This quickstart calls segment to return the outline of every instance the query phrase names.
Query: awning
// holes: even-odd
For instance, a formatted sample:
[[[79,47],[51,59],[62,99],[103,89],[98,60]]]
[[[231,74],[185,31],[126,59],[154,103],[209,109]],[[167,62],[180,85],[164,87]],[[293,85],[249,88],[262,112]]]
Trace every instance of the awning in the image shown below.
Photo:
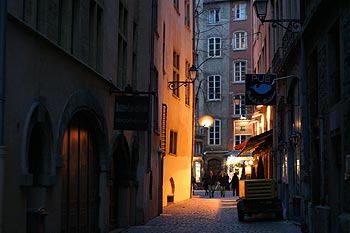
[[[245,156],[248,154],[252,153],[256,150],[260,150],[262,151],[272,147],[272,140],[273,136],[272,133],[272,129],[268,131],[250,138],[245,146],[240,152],[238,155],[239,156]]]
[[[241,150],[245,147],[248,142],[248,140],[244,140],[243,142],[239,144],[234,147],[235,150]]]

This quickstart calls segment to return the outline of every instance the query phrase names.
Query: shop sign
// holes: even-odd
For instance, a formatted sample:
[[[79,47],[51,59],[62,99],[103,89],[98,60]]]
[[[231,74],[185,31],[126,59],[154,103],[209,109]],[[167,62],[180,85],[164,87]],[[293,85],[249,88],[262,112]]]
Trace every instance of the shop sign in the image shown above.
[[[252,135],[253,133],[252,129],[252,125],[249,120],[235,120],[234,123],[234,134],[237,135]]]
[[[276,86],[275,81],[277,77],[277,75],[273,74],[246,74],[245,84],[246,94],[246,105],[276,105]]]
[[[114,127],[114,129],[121,130],[132,130],[147,131],[148,129],[149,117],[148,119],[149,103],[149,96],[116,96],[115,101]]]

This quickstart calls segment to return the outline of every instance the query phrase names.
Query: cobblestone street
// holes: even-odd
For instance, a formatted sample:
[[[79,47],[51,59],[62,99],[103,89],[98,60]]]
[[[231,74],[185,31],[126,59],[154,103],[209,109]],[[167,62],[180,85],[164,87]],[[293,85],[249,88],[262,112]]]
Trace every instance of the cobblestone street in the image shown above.
[[[232,192],[227,190],[225,198],[220,198],[220,192],[216,191],[214,198],[210,199],[204,195],[204,192],[200,190],[196,190],[193,198],[177,203],[165,207],[163,213],[159,216],[149,221],[146,225],[140,226],[134,226],[127,229],[120,230],[119,232],[128,233],[139,233],[143,232],[148,233],[163,233],[167,232],[186,233],[198,232],[223,233],[231,233],[235,232],[244,233],[299,233],[301,232],[299,227],[293,223],[286,220],[282,221],[278,221],[274,219],[274,216],[256,216],[249,218],[247,216],[245,222],[239,222],[237,216],[236,201],[237,197],[232,197]]]

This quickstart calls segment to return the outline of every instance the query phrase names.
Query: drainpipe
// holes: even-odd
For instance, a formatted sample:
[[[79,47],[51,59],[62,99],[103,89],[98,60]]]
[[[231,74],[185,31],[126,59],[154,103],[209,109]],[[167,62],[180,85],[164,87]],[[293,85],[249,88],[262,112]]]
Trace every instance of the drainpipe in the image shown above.
[[[150,53],[150,64],[149,85],[148,89],[149,93],[149,103],[148,118],[149,120],[148,125],[147,146],[148,144],[147,161],[147,172],[151,172],[151,168],[152,146],[152,129],[153,117],[152,119],[153,113],[153,95],[150,93],[153,93],[154,81],[154,36],[156,29],[157,0],[152,0],[151,22]]]
[[[4,102],[5,98],[4,91],[5,81],[4,83],[5,77],[5,52],[6,30],[7,8],[7,0],[1,0],[0,3],[0,233],[4,232],[3,231],[3,215],[2,217],[3,209],[4,183],[5,156],[4,133]]]
[[[310,170],[312,165],[311,161],[312,157],[311,150],[311,146],[310,134],[305,132],[311,132],[310,125],[310,115],[308,109],[309,102],[308,101],[308,94],[306,68],[306,51],[303,33],[300,40],[301,44],[301,68],[300,66],[301,74],[301,91],[302,89],[301,98],[301,106],[302,116],[301,123],[302,121],[303,142],[304,146],[303,153],[303,157],[301,166],[303,168],[301,172],[308,177],[308,181],[304,181],[303,186],[303,190],[302,194],[304,197],[304,212],[305,214],[304,221],[302,224],[302,230],[306,232],[312,232],[313,226],[313,207],[311,197],[311,185],[310,181],[311,175],[310,176],[311,171]]]
[[[193,194],[194,187],[192,181],[192,177],[194,176],[193,171],[193,158],[195,151],[194,149],[195,145],[195,123],[196,119],[195,110],[196,106],[197,94],[195,94],[195,80],[192,85],[192,137],[191,160],[191,170],[190,175],[191,173],[190,182],[191,186],[190,191],[190,198],[192,198]],[[195,56],[196,56],[195,43],[195,8],[196,0],[193,0],[192,3],[192,37],[193,35],[192,42],[192,65],[194,65],[196,61]]]
[[[151,0],[151,24],[150,47],[150,51],[149,84],[148,90],[149,102],[148,117],[149,123],[148,121],[147,144],[147,161],[146,170],[149,175],[150,181],[149,179],[150,184],[154,184],[153,179],[151,163],[152,153],[152,140],[153,108],[153,95],[154,87],[154,72],[155,74],[154,65],[154,37],[156,29],[156,25],[157,16],[156,18],[157,10],[157,0]],[[162,187],[162,178],[159,177],[164,175],[159,173],[158,182],[158,186]],[[162,197],[158,192],[158,203],[162,203]],[[149,184],[149,195],[151,195],[153,187]],[[162,210],[158,204],[158,214],[160,214]]]

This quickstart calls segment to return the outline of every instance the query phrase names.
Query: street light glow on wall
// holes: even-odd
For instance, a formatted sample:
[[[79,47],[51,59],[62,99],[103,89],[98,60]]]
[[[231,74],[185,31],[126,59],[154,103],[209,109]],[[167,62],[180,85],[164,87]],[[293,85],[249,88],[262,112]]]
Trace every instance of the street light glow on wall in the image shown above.
[[[194,65],[192,65],[189,70],[190,77],[190,81],[169,81],[168,84],[168,88],[172,90],[175,90],[181,87],[182,86],[187,86],[189,84],[194,83],[195,80],[197,76],[197,72],[198,70],[196,66]]]

